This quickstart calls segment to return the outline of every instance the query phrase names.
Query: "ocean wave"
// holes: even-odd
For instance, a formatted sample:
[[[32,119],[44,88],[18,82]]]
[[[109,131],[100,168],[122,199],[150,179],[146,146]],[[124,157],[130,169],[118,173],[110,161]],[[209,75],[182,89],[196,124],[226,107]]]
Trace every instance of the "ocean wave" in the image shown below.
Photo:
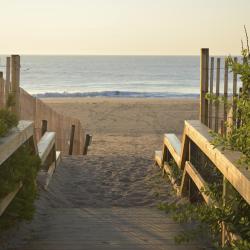
[[[100,92],[76,92],[72,93],[68,92],[54,92],[42,93],[34,94],[33,96],[40,98],[49,98],[54,97],[52,98],[61,97],[103,97],[132,98],[195,98],[199,97],[199,94],[191,93],[185,93],[165,92],[139,92],[119,91],[102,91]]]

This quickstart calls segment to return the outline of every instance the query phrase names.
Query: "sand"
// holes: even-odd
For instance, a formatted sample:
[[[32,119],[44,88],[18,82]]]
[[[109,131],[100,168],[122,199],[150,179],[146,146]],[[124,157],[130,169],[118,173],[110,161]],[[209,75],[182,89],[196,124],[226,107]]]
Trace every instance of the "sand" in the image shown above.
[[[139,217],[144,208],[146,212],[154,217],[163,216],[154,210],[160,202],[173,202],[176,198],[173,190],[167,180],[161,177],[161,172],[154,164],[153,158],[155,150],[162,148],[163,134],[167,132],[174,133],[180,136],[182,132],[184,119],[198,119],[198,100],[192,100],[140,99],[78,98],[72,99],[59,98],[43,100],[60,113],[80,119],[87,132],[93,135],[93,141],[87,156],[65,157],[57,170],[47,192],[40,190],[40,196],[36,203],[37,210],[34,220],[29,224],[23,224],[18,231],[13,232],[14,241],[6,244],[12,249],[65,249],[60,240],[71,235],[72,244],[88,233],[90,229],[97,230],[99,225],[95,218],[105,209],[105,216],[116,219],[110,223],[118,223],[120,229],[121,218],[114,214],[114,208],[125,209],[121,210],[126,219],[129,212],[136,208]],[[163,229],[159,224],[159,232],[155,232],[155,227],[152,227],[151,237],[143,235],[150,240],[154,241],[153,233],[157,235],[162,230],[172,231],[171,226],[168,230],[162,222]],[[84,216],[89,216],[89,208],[93,215],[88,228],[84,228],[84,223],[79,222]],[[126,230],[132,230],[134,235],[139,233],[131,221]],[[58,230],[63,227],[62,218],[68,221],[65,230]],[[82,231],[80,238],[74,233],[79,227]],[[85,249],[94,249],[92,244],[97,239],[93,238],[93,242]],[[175,249],[172,234],[170,242],[173,247],[168,249]],[[162,246],[166,244],[165,239],[158,242]],[[171,220],[164,215],[161,220]],[[70,217],[79,223],[71,223]],[[109,241],[111,236],[107,235],[105,242]],[[106,249],[101,241],[100,249]],[[100,233],[102,237],[106,228]],[[148,224],[147,227],[142,230],[149,230]],[[66,249],[78,249],[77,247]],[[120,232],[119,237],[124,233]],[[56,248],[53,244],[58,244]],[[107,250],[112,248],[107,246]]]

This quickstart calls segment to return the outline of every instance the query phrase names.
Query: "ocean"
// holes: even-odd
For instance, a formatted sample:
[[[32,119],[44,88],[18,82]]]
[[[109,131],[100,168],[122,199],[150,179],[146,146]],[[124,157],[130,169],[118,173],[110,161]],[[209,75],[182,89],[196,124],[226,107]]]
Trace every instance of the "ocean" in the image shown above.
[[[199,56],[21,56],[21,87],[32,94],[41,97],[54,97],[81,96],[85,97],[89,96],[93,97],[97,96],[116,97],[194,97],[199,96],[200,60]],[[5,58],[1,55],[1,67],[5,62]],[[1,71],[5,70],[2,66]]]

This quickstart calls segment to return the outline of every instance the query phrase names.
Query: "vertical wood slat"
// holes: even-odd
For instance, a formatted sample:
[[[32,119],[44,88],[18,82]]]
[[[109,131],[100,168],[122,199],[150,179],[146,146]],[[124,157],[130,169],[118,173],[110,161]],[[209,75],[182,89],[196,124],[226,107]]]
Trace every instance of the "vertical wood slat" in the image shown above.
[[[4,83],[3,72],[0,72],[0,108],[4,108],[5,106],[5,99],[4,86],[5,84]]]
[[[236,113],[237,105],[236,107],[237,91],[237,75],[235,72],[233,75],[233,126],[237,125],[236,124]],[[234,60],[235,63],[239,62],[238,61],[237,57],[235,57]]]
[[[217,100],[219,98],[220,84],[220,58],[217,58],[217,62],[216,75],[216,96]],[[218,132],[219,128],[219,102],[220,101],[216,100],[215,105],[215,132]]]
[[[11,65],[11,59],[12,58],[8,57],[6,59],[6,75],[5,90],[5,99],[7,102],[9,94],[11,90],[10,91],[11,83],[10,85],[10,80],[11,74],[10,76],[11,70],[10,72],[11,68],[10,69]]]
[[[200,120],[203,124],[208,125],[208,100],[206,99],[206,95],[208,92],[209,71],[209,49],[205,48],[204,47],[201,51],[200,74],[200,80],[201,78],[200,87]]]
[[[17,116],[18,120],[20,117],[20,79],[20,56],[18,55],[12,55],[11,58],[11,92],[12,92],[14,96],[14,100],[15,104],[14,103],[13,111]]]
[[[227,112],[228,106],[228,61],[229,60],[225,59],[225,63],[224,76],[224,123],[222,125],[223,134],[226,134],[227,132],[227,125],[226,127],[227,118],[228,110]]]
[[[41,133],[42,137],[47,131],[48,127],[48,121],[46,120],[42,120],[42,124]]]
[[[214,73],[214,57],[211,57],[210,72],[210,94],[213,95],[213,89]],[[213,119],[213,102],[212,98],[209,102],[209,128],[212,128],[213,122],[212,123]]]
[[[72,155],[73,153],[74,138],[75,130],[75,125],[72,125],[71,129],[70,140],[69,155]]]

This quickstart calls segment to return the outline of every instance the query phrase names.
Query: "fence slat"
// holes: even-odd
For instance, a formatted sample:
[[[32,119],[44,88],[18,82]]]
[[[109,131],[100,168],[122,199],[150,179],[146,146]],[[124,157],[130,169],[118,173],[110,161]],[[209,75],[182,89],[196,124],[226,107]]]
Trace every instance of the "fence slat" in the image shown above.
[[[213,89],[214,73],[214,57],[211,57],[210,72],[210,94],[213,95]],[[212,98],[209,102],[209,128],[212,128],[213,122],[212,123],[213,119],[213,103]]]
[[[11,58],[11,85],[12,83],[11,90],[12,94],[13,92],[14,98],[14,102],[13,111],[17,116],[19,120],[20,116],[20,78],[20,56],[18,55],[12,55]]]
[[[11,74],[10,76],[11,59],[12,58],[8,57],[6,59],[6,75],[5,90],[5,99],[7,102],[10,90],[10,78]]]
[[[201,76],[200,89],[201,90],[200,97],[200,119],[203,124],[208,125],[208,100],[206,99],[206,95],[208,92],[209,71],[209,49],[205,48],[201,49],[201,61],[200,72]]]
[[[227,103],[228,105],[228,63],[227,59],[225,59],[225,63],[224,76],[224,124],[222,124],[223,126],[223,131],[224,133],[222,134],[226,134],[227,132],[227,127],[226,125],[228,111],[227,113],[228,106]]]
[[[220,84],[220,60],[221,62],[220,58],[217,58],[217,62],[216,77],[216,98],[219,98]],[[219,104],[218,100],[216,100],[215,105],[215,132],[218,132],[219,128]]]
[[[0,108],[4,108],[5,106],[5,98],[4,89],[4,85],[3,72],[0,72]]]
[[[236,107],[237,91],[237,74],[235,73],[233,73],[233,126],[237,125],[236,124],[236,113],[237,105]],[[239,62],[238,61],[237,57],[235,57],[234,60],[235,63]]]

